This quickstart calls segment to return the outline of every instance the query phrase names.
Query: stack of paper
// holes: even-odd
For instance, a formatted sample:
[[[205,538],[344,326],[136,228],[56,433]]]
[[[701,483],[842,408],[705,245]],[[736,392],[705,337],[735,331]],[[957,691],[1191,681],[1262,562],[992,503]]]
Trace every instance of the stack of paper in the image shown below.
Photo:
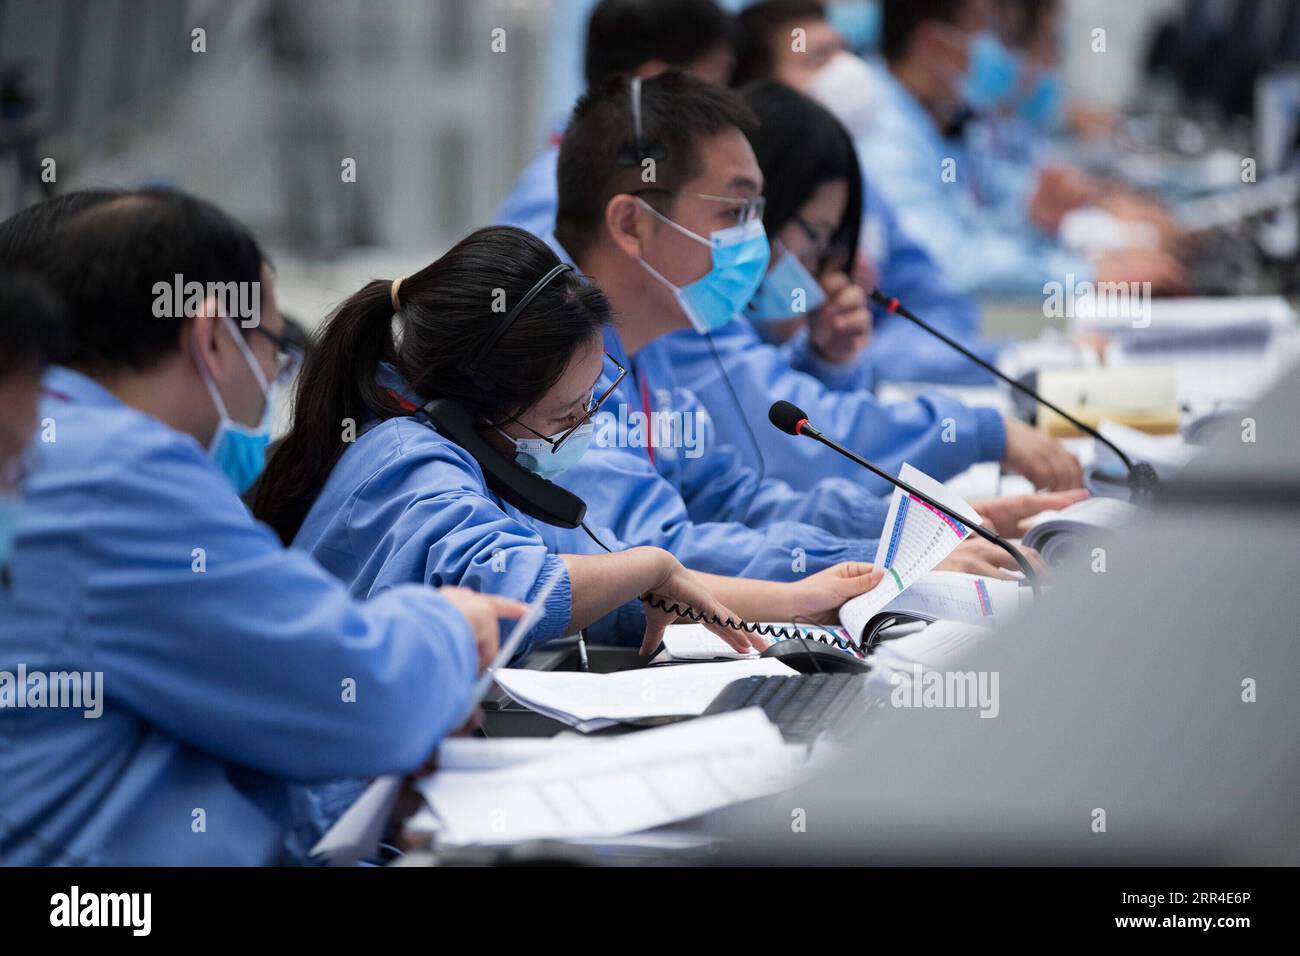
[[[490,771],[441,771],[417,784],[437,822],[440,845],[500,844],[539,839],[577,840],[618,836],[685,820],[739,802],[778,792],[799,782],[804,772],[802,748],[785,746],[780,733],[756,707],[591,743],[545,758]],[[673,670],[695,670],[716,665],[694,665]]]
[[[1189,444],[1179,435],[1151,435],[1110,420],[1103,420],[1098,428],[1101,434],[1120,448],[1135,462],[1145,462],[1152,465],[1162,480],[1168,480],[1194,459],[1201,449]],[[1114,451],[1103,443],[1096,442],[1093,468],[1118,479],[1127,479],[1127,469]]]
[[[1059,566],[1077,561],[1082,553],[1107,543],[1117,529],[1127,526],[1140,514],[1140,509],[1130,503],[1113,498],[1093,497],[1075,503],[1060,511],[1044,511],[1029,520],[1030,528],[1023,537],[1023,544],[1038,550],[1048,565]]]
[[[887,677],[896,672],[910,673],[916,664],[929,669],[941,669],[957,658],[970,646],[989,637],[991,630],[977,625],[955,621],[937,621],[916,632],[878,645],[872,658],[874,675]]]
[[[607,674],[511,669],[497,671],[496,681],[516,702],[586,733],[617,723],[659,717],[698,716],[731,681],[753,676],[789,676],[795,671],[775,659],[751,659],[724,662],[650,667]]]
[[[930,571],[922,576],[905,591],[884,607],[867,622],[863,641],[869,643],[885,628],[902,621],[919,621],[923,622],[950,621],[990,628],[1004,623],[1030,600],[1031,590],[1022,587],[1018,580],[1007,580],[948,571]]]

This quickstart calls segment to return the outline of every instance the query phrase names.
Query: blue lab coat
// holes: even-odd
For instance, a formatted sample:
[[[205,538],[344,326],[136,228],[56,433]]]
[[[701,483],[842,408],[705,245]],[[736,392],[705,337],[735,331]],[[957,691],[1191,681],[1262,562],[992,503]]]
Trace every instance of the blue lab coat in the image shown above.
[[[298,859],[323,828],[307,789],[292,785],[415,769],[463,715],[478,670],[474,638],[462,616],[428,587],[397,588],[361,604],[305,553],[284,550],[274,533],[252,518],[197,441],[124,404],[97,383],[66,368],[48,371],[37,462],[28,480],[9,590],[0,588],[0,671],[102,673],[102,714],[91,719],[73,708],[0,708],[0,855],[8,864],[251,865]],[[344,699],[348,681],[355,685],[355,700]]]
[[[561,579],[546,601],[544,614],[521,649],[567,634],[573,597],[567,569],[559,554],[593,554],[602,550],[581,531],[554,528],[523,513],[488,490],[481,467],[465,450],[416,418],[405,416],[363,423],[361,433],[336,464],[294,540],[293,547],[306,551],[347,585],[354,596],[372,598],[392,588],[416,582],[432,586],[455,585],[529,602],[553,573]],[[590,628],[591,637],[606,643],[639,644],[644,631],[644,612],[635,600]],[[413,393],[392,367],[384,364],[377,381],[417,409],[427,400]],[[626,547],[613,533],[587,522],[612,551]]]
[[[1068,274],[1081,281],[1094,279],[1094,269],[1089,259],[1068,251],[1025,221],[1008,223],[994,196],[986,203],[978,193],[980,177],[989,175],[990,167],[977,168],[966,158],[964,145],[945,138],[923,106],[891,75],[884,70],[871,128],[856,144],[871,187],[879,191],[897,214],[904,230],[926,248],[956,290],[967,293],[987,293],[1039,296],[1047,282],[1066,282]]]

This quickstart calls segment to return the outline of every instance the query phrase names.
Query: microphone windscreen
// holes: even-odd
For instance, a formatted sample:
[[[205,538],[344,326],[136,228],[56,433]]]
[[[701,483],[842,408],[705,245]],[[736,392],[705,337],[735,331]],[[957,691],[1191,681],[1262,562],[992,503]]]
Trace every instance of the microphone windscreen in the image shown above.
[[[787,401],[777,401],[770,406],[769,413],[769,420],[776,427],[787,434],[798,435],[800,423],[806,421],[807,417],[801,409]]]

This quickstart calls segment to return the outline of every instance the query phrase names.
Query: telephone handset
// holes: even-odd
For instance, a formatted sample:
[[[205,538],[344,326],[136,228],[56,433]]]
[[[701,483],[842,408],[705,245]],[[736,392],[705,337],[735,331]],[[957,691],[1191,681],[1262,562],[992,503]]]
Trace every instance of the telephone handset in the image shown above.
[[[474,458],[483,470],[488,487],[506,501],[524,513],[554,526],[575,529],[581,526],[586,512],[585,502],[573,493],[525,468],[501,453],[479,433],[476,421],[464,406],[450,399],[435,399],[422,408],[423,415],[436,430],[457,444]]]
[[[464,406],[452,399],[436,399],[425,405],[419,418],[461,447],[475,459],[483,470],[489,488],[506,501],[526,514],[552,525],[570,529],[583,528],[603,550],[610,550],[584,524],[586,505],[582,499],[558,485],[535,474],[502,454],[479,433],[476,421]],[[668,611],[696,622],[705,620],[731,628],[774,638],[813,640],[852,651],[852,644],[829,633],[824,637],[766,624],[720,619],[652,594],[641,596],[650,607]]]

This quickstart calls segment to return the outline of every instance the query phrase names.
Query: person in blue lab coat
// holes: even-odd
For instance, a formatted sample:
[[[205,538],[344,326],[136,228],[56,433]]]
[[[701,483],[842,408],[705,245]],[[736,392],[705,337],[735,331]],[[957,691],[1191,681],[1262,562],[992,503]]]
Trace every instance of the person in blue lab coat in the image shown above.
[[[1095,336],[1076,342],[1050,329],[1029,342],[990,339],[981,334],[981,310],[972,296],[955,291],[925,247],[905,233],[882,191],[863,179],[861,226],[854,279],[865,287],[876,286],[901,301],[939,329],[1014,376],[1042,366],[1073,366],[1086,361],[1085,351],[1096,348]],[[747,8],[739,18],[737,78],[777,81],[818,101],[840,121],[851,141],[858,142],[872,122],[873,92],[884,84],[883,69],[837,47],[829,10],[816,0],[764,0]],[[861,173],[848,170],[841,143],[842,135],[792,100],[790,114],[765,109],[751,97],[750,104],[762,118],[752,140],[768,181],[769,221],[779,179],[794,179],[831,172],[851,183]],[[988,385],[996,381],[992,375],[903,318],[872,307],[871,344],[864,357],[873,382],[928,382],[949,385]],[[808,360],[806,344],[797,339],[790,344],[798,366],[832,387],[854,377],[838,375],[835,366]],[[837,52],[819,58],[820,68],[810,71],[806,59],[790,52],[788,38],[795,27],[806,31],[808,43]],[[828,144],[824,153],[803,147],[804,128],[812,124],[806,136],[822,136]],[[1026,97],[1039,85],[1037,69],[1024,71]],[[1004,172],[997,178],[1010,182],[1015,176]],[[1021,180],[1032,179],[1032,171],[1023,169]],[[1036,15],[1040,31],[1048,18]]]
[[[903,301],[929,321],[988,360],[997,361],[1013,344],[980,337],[980,307],[971,297],[954,292],[926,250],[905,233],[881,192],[862,180],[860,169],[850,171],[841,140],[853,130],[833,131],[823,116],[767,87],[761,95],[746,96],[761,123],[750,139],[764,169],[769,210],[764,223],[772,234],[772,208],[785,205],[778,194],[787,191],[799,204],[826,179],[860,183],[861,226],[858,237],[835,236],[838,247],[857,247],[853,276],[864,284],[874,284]],[[738,87],[775,81],[820,102],[841,122],[868,113],[877,71],[843,48],[831,8],[815,0],[765,0],[746,8],[738,18],[740,50],[735,77]],[[902,318],[873,310],[870,349],[864,360],[869,381],[940,382],[951,385],[992,384],[994,377]],[[844,380],[832,363],[814,361],[805,344],[797,340],[790,345],[798,368],[816,375],[831,387]],[[790,30],[804,29],[810,44],[831,51],[813,61],[790,51]],[[878,31],[879,5],[863,4]],[[804,146],[804,135],[826,144],[819,151]],[[778,107],[789,104],[796,112],[782,116]],[[851,161],[857,166],[856,146]]]
[[[647,487],[651,471],[667,481],[692,519],[741,521],[759,528],[772,520],[793,518],[850,536],[878,511],[881,500],[847,477],[815,478],[833,469],[806,465],[799,491],[747,465],[734,445],[716,441],[716,409],[702,410],[692,391],[678,384],[673,356],[659,345],[669,333],[690,328],[703,335],[727,325],[760,286],[770,253],[761,221],[761,172],[742,129],[753,117],[734,93],[674,70],[645,81],[614,79],[588,92],[578,105],[561,148],[557,247],[609,295],[617,319],[606,333],[606,348],[629,370],[597,432],[594,452],[565,481],[593,504],[624,540],[634,542],[653,532],[660,516],[653,510],[627,504],[642,499],[628,489]],[[771,400],[758,390],[736,418],[776,435],[769,425],[758,425]],[[641,136],[632,128],[640,96]],[[654,182],[646,185],[641,171],[653,168]]]
[[[588,87],[617,73],[647,78],[670,67],[683,69],[705,80],[726,85],[736,59],[732,43],[734,17],[714,0],[599,0],[590,13],[584,49],[584,77]],[[493,223],[512,225],[541,237],[555,229],[556,167],[559,150],[559,135],[524,168],[511,192],[493,216]]]
[[[289,434],[273,456],[254,510],[298,550],[309,552],[360,596],[373,597],[408,583],[470,585],[482,591],[530,600],[551,576],[560,576],[533,637],[535,643],[590,628],[593,638],[654,649],[675,614],[641,604],[641,595],[676,602],[720,619],[791,620],[832,615],[844,600],[877,584],[880,574],[861,562],[840,565],[792,584],[739,580],[690,572],[663,548],[625,547],[607,528],[548,529],[531,505],[559,490],[545,486],[498,492],[490,482],[559,477],[581,460],[593,434],[592,418],[610,392],[595,387],[606,371],[617,381],[621,370],[604,349],[602,332],[609,319],[609,304],[597,288],[584,282],[538,238],[508,226],[477,230],[423,270],[399,280],[371,282],[343,303],[327,323],[306,363]],[[737,649],[766,646],[745,632],[708,622],[709,628]],[[464,414],[460,427],[446,415],[447,402]]]
[[[828,407],[813,409],[821,420],[840,422],[839,437],[868,440],[859,448],[893,471],[906,459],[942,480],[978,461],[1007,459],[1039,484],[1050,484],[1055,473],[1069,474],[1069,461],[1060,446],[1012,423],[1009,442],[1003,418],[992,409],[974,410],[953,399],[930,396],[928,401],[884,405],[867,393],[844,397],[832,396]],[[754,364],[755,377],[766,384],[776,380],[807,400],[806,386],[820,387],[805,374],[789,375],[785,362],[769,363],[773,356],[741,322],[715,332],[712,344],[685,335],[673,337],[671,363],[678,365],[681,383],[696,388],[696,372],[720,389],[710,344],[719,347],[727,363]],[[495,219],[547,236],[554,227],[555,181],[543,178],[556,172],[556,160],[549,151],[526,169]],[[598,30],[594,15],[588,39],[588,80],[592,83],[609,78],[595,67],[618,68],[637,76],[653,76],[666,62],[650,38],[640,47],[637,56],[627,55],[609,64],[591,51],[611,42],[608,31]],[[885,493],[886,484],[844,462],[823,461],[824,471],[808,471],[800,455],[769,457],[770,474],[802,488],[818,476],[834,475],[865,483],[874,493]],[[901,249],[889,279],[898,279],[897,294],[944,326],[944,318],[930,309],[935,300],[925,280],[938,274]],[[861,384],[855,367],[842,374],[797,341],[790,357],[794,371],[810,373],[840,389]],[[713,416],[725,444],[743,448],[753,447],[732,402],[701,394],[704,406]],[[973,309],[962,306],[945,310],[966,333],[975,321]],[[984,380],[944,357],[937,369],[940,373],[960,369],[963,377],[934,376],[959,381]],[[923,349],[899,349],[900,362],[889,364],[905,377],[907,358],[921,354]],[[730,514],[696,512],[696,520],[732,518]],[[925,355],[940,355],[929,342]],[[818,4],[802,4],[820,16]],[[778,387],[768,400],[785,397]],[[764,435],[761,440],[770,443],[775,437]],[[686,70],[698,75],[697,66]],[[828,25],[824,31],[835,39]],[[860,526],[851,533],[862,535]]]
[[[1179,263],[1160,248],[1139,247],[1087,255],[1070,251],[1034,222],[1024,203],[1013,221],[1002,208],[979,193],[980,163],[971,157],[960,132],[972,113],[995,108],[1015,82],[1014,65],[991,31],[994,9],[992,0],[882,0],[882,53],[887,64],[872,100],[870,122],[859,132],[859,150],[869,182],[886,196],[908,233],[923,243],[958,291],[1041,296],[1046,283],[1151,281],[1157,293],[1182,290],[1186,278]],[[1050,193],[1060,189],[1062,184],[1049,179],[1040,187]]]
[[[780,397],[801,406],[823,429],[894,472],[904,460],[943,481],[977,461],[1007,457],[1007,464],[1041,486],[1063,489],[1079,486],[1079,465],[1059,444],[989,408],[971,408],[951,396],[930,392],[906,402],[882,403],[869,391],[893,355],[917,353],[892,332],[882,332],[880,347],[867,345],[873,327],[862,287],[854,280],[863,192],[853,145],[837,121],[809,99],[778,83],[766,82],[746,89],[745,98],[760,120],[749,136],[764,176],[764,224],[771,241],[770,267],[756,296],[744,307],[745,320],[728,323],[707,338],[687,331],[672,333],[651,348],[666,350],[680,381],[688,385],[711,412],[722,441],[740,445],[748,440],[750,424],[736,414],[736,396],[746,409]],[[800,487],[822,473],[852,478],[861,470],[845,459],[826,461],[826,451],[809,442],[792,445],[780,432],[761,428],[754,435],[774,475]],[[954,354],[948,347],[930,338],[929,350]]]
[[[61,305],[50,290],[34,276],[23,272],[0,270],[0,341],[4,342],[4,352],[0,356],[0,588],[9,588],[9,564],[12,557],[22,503],[22,486],[29,463],[28,447],[37,425],[40,381],[47,366],[58,357],[65,345],[66,329]]]
[[[259,471],[274,386],[292,366],[279,335],[282,323],[263,253],[246,230],[207,202],[170,191],[143,191],[37,207],[0,224],[0,267],[33,263],[64,300],[70,325],[70,351],[44,376],[40,420],[11,567],[12,586],[0,595],[0,856],[10,864],[261,864],[299,860],[331,817],[306,784],[417,769],[461,719],[482,662],[498,645],[498,619],[522,613],[517,603],[454,589],[395,588],[369,602],[357,601],[309,556],[284,549],[269,529],[253,520],[237,496]]]

